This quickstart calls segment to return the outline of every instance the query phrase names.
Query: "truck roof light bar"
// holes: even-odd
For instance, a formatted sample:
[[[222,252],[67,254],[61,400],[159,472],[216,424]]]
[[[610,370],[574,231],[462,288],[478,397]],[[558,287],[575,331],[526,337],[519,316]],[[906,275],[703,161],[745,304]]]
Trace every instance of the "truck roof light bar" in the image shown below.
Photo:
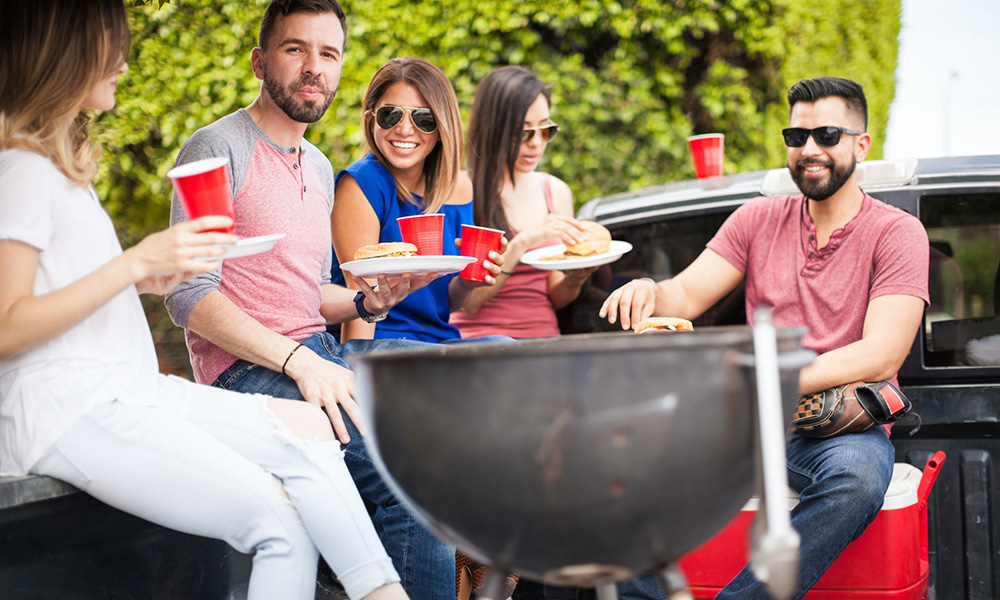
[[[898,159],[896,160],[880,160],[864,161],[858,165],[858,180],[861,187],[866,190],[880,188],[901,186],[909,183],[914,179],[918,163],[918,159]],[[779,196],[799,194],[800,192],[794,183],[787,168],[778,168],[767,171],[761,186],[761,194],[767,196]]]

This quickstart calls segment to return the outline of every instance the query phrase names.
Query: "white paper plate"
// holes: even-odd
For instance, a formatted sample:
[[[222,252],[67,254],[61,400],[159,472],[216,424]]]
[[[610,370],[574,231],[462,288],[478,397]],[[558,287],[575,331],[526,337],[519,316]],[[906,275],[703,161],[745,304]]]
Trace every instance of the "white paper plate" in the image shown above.
[[[520,262],[541,270],[574,270],[607,264],[615,261],[632,249],[632,245],[628,242],[613,240],[610,243],[608,252],[585,256],[579,258],[559,260],[542,260],[546,257],[562,255],[566,248],[563,244],[544,247],[529,251],[522,255]]]
[[[418,276],[433,272],[441,274],[448,274],[461,271],[465,266],[476,261],[474,257],[455,255],[416,255],[365,259],[343,263],[339,268],[359,277],[374,277],[380,274],[393,275],[408,273]]]
[[[267,235],[241,239],[232,245],[226,246],[227,252],[220,256],[213,256],[199,257],[194,260],[200,261],[210,261],[236,258],[265,252],[273,248],[277,241],[285,237],[286,233],[278,233]]]

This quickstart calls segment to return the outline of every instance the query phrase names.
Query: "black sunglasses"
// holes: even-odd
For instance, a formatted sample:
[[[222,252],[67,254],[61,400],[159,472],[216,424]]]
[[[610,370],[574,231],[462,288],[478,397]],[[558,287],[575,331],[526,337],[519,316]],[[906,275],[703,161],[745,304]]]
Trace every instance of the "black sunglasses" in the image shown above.
[[[543,141],[548,142],[554,138],[559,130],[559,125],[552,123],[551,124],[537,127],[523,129],[521,133],[521,144],[527,143],[532,140],[537,132],[541,137]]]
[[[375,110],[375,121],[379,128],[386,130],[391,129],[397,125],[403,118],[406,113],[409,113],[410,119],[413,125],[419,130],[424,133],[433,133],[437,128],[437,123],[432,111],[428,108],[406,107],[402,107],[391,105],[385,105]]]
[[[798,128],[787,128],[782,130],[782,134],[787,147],[796,148],[803,147],[811,134],[817,145],[823,147],[832,147],[837,145],[840,141],[842,133],[850,135],[861,135],[861,132],[846,128],[833,126],[826,126],[812,129]]]

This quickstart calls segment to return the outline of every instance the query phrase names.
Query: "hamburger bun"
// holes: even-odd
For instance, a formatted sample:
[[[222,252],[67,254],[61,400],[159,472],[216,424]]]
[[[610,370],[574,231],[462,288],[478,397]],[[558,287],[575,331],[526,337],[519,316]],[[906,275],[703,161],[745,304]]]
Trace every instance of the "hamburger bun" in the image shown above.
[[[583,256],[606,253],[609,249],[611,239],[611,235],[608,229],[601,225],[593,221],[580,221],[580,225],[588,233],[588,238],[583,242],[572,244],[566,246],[565,254],[571,256]]]
[[[413,244],[402,242],[384,242],[381,243],[363,246],[356,251],[354,255],[354,260],[400,256],[413,256],[417,254],[417,247]]]
[[[683,331],[690,332],[694,330],[691,321],[679,318],[663,317],[650,317],[634,325],[634,330],[636,334],[663,331]]]

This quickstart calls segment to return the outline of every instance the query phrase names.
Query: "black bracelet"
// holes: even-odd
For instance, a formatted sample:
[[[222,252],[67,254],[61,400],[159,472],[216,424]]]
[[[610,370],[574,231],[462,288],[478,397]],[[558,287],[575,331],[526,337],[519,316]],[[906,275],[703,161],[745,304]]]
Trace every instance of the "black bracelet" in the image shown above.
[[[503,270],[501,267],[500,272],[503,274],[505,274],[509,276],[513,275],[515,273],[512,271],[510,272]]]
[[[359,291],[354,299],[357,314],[362,320],[368,323],[375,323],[384,320],[388,315],[389,310],[379,314],[370,314],[364,305],[365,296],[363,292]]]
[[[285,360],[282,366],[281,371],[282,374],[287,376],[286,367],[290,359],[295,352],[305,344],[299,343],[288,355]]]

